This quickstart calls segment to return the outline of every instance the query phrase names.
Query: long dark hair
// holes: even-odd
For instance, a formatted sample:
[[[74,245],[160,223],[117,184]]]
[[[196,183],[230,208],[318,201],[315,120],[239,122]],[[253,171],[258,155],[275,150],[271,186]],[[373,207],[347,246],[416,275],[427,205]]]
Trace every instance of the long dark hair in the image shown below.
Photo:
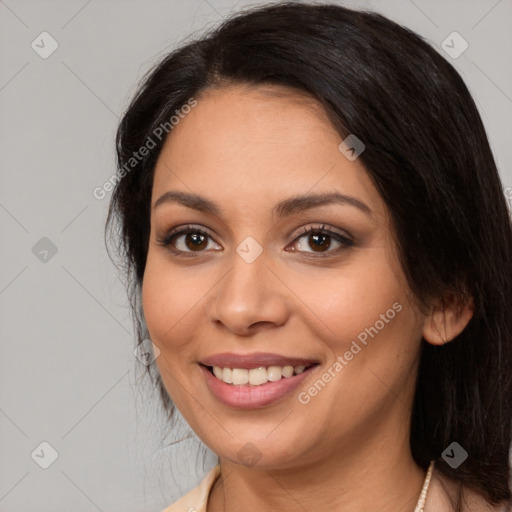
[[[282,2],[237,13],[196,41],[186,43],[168,55],[149,72],[120,122],[117,135],[118,179],[110,203],[107,226],[118,228],[114,235],[123,266],[137,329],[138,344],[148,336],[139,299],[149,241],[151,192],[154,167],[166,137],[156,137],[175,112],[206,89],[231,84],[281,84],[310,94],[323,105],[342,139],[353,132],[367,147],[359,157],[389,209],[403,269],[414,294],[422,306],[449,293],[459,299],[474,298],[474,316],[460,336],[440,347],[423,342],[413,409],[410,442],[414,460],[425,469],[432,459],[438,459],[437,470],[460,482],[456,510],[460,510],[462,484],[478,492],[491,504],[511,499],[509,455],[512,425],[512,227],[498,172],[479,113],[465,84],[454,67],[418,35],[376,13],[351,10],[337,5]],[[442,460],[441,454],[454,440],[468,452],[468,459],[455,469]],[[172,418],[173,405],[157,372],[150,367],[150,374],[158,385],[164,407]],[[155,146],[142,158],[133,161],[133,154],[147,144],[150,137]]]

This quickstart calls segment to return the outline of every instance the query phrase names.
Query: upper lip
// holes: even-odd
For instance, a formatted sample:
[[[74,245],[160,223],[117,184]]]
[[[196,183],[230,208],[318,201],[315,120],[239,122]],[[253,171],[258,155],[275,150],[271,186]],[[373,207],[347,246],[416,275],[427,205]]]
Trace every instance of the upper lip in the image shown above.
[[[308,359],[297,357],[289,357],[277,354],[269,353],[236,354],[234,353],[220,353],[204,358],[199,362],[205,366],[215,366],[225,368],[229,368],[252,369],[260,367],[279,366],[298,366],[303,365],[308,366],[319,362],[313,359]]]

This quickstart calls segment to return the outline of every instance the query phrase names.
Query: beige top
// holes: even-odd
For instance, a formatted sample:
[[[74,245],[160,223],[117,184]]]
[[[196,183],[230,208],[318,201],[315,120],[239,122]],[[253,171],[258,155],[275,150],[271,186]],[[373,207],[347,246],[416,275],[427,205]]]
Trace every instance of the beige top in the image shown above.
[[[216,465],[201,481],[198,486],[194,488],[188,493],[176,502],[163,510],[162,512],[206,512],[207,501],[211,490],[220,473],[220,465]]]
[[[162,512],[206,512],[209,494],[220,474],[220,465],[216,465],[201,481],[198,486],[193,489],[188,493],[176,502],[163,510]],[[437,474],[434,473],[430,489],[428,495],[428,510],[451,510],[452,508],[450,503],[447,499],[445,492],[441,490]],[[494,507],[489,506],[482,497],[478,496],[473,490],[472,495],[469,499],[469,505],[468,512],[511,512],[512,509],[501,503]]]

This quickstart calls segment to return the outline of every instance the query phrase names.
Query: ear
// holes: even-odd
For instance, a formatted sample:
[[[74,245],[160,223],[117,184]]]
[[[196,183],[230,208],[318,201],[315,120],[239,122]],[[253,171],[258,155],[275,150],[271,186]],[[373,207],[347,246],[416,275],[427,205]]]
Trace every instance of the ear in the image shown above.
[[[442,345],[452,340],[462,332],[472,318],[474,311],[474,303],[472,297],[458,293],[450,292],[432,306],[431,312],[425,317],[425,321],[423,327],[423,338],[429,343],[436,345]]]

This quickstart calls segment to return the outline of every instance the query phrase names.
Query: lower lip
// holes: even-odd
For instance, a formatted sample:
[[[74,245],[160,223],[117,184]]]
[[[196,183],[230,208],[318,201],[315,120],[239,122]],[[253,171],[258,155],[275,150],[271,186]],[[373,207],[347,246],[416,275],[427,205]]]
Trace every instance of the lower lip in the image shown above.
[[[210,391],[218,400],[226,405],[237,408],[248,409],[265,407],[274,403],[280,400],[292,392],[311,372],[315,366],[310,367],[300,374],[261,385],[239,385],[227,384],[217,378],[204,365],[199,365],[204,375],[208,387]]]

